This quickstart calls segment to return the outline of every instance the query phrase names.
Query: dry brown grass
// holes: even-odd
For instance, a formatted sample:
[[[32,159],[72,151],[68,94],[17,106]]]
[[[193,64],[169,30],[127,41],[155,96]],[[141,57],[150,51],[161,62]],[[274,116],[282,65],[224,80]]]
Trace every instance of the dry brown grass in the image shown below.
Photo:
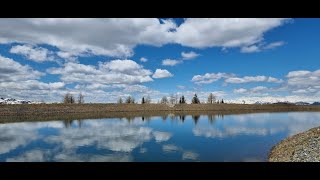
[[[164,116],[169,113],[177,115],[181,114],[186,115],[230,114],[263,112],[275,112],[298,111],[320,111],[320,106],[307,106],[285,105],[255,105],[233,104],[179,104],[172,108],[164,104],[90,104],[33,104],[31,105],[0,105],[0,122],[36,121],[51,120],[64,120],[98,118],[102,118],[113,117],[118,118],[125,117],[158,116]]]

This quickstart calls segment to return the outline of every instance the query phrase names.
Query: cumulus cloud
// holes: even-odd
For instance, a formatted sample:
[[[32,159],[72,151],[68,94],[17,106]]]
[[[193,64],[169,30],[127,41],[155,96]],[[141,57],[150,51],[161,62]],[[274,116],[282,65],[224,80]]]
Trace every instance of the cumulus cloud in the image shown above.
[[[19,54],[24,56],[28,59],[36,62],[53,61],[54,59],[53,52],[50,52],[48,49],[40,47],[34,47],[30,45],[16,45],[18,46],[14,46],[10,49],[10,53]]]
[[[162,61],[162,65],[167,66],[174,66],[183,62],[180,60],[166,59]]]
[[[186,151],[184,152],[183,152],[182,156],[182,160],[197,160],[199,156],[200,155],[196,153],[191,151]]]
[[[168,70],[162,69],[156,69],[156,70],[152,77],[155,78],[159,78],[157,79],[162,78],[173,77],[173,73],[172,75]]]
[[[140,60],[142,62],[147,62],[149,60],[147,58],[143,57],[141,57]]]
[[[282,25],[289,21],[288,19],[280,18],[194,18],[192,19],[187,19],[178,27],[176,31],[175,38],[176,42],[184,46],[192,47],[196,48],[217,47],[244,47],[252,45],[262,41],[264,33],[274,28]]]
[[[209,84],[213,82],[215,82],[223,78],[227,78],[236,76],[234,74],[222,73],[207,73],[203,75],[197,75],[193,76],[192,80],[191,81],[196,83],[197,84]]]
[[[162,150],[166,153],[171,153],[176,152],[180,150],[180,148],[173,144],[167,144],[162,146]]]
[[[154,131],[153,134],[156,141],[156,142],[160,142],[167,141],[172,137],[172,134],[167,132]]]
[[[91,65],[86,65],[78,63],[72,62],[68,62],[64,64],[64,67],[55,68],[51,68],[47,70],[48,73],[61,75],[61,80],[62,80],[68,83],[87,83],[92,84],[90,83],[107,84],[130,84],[148,82],[153,81],[151,77],[152,73],[150,70],[145,69],[134,61],[130,60],[113,60],[106,62],[99,62],[98,67]]]
[[[243,83],[258,82],[262,82],[279,83],[283,82],[283,80],[272,77],[262,76],[250,76],[238,77],[234,74],[222,73],[207,73],[203,75],[195,75],[192,79],[191,81],[196,83],[197,84],[209,84],[217,81],[221,79],[224,79],[224,82],[227,83],[234,83],[238,84]]]
[[[162,20],[151,18],[127,18],[117,19],[111,18],[103,19],[81,18],[58,18],[4,19],[6,18],[0,20],[0,26],[6,28],[1,28],[0,33],[0,43],[10,43],[15,42],[33,44],[47,44],[58,48],[64,53],[75,56],[88,55],[88,54],[99,55],[103,55],[117,57],[129,57],[133,55],[133,48],[138,44],[143,44],[159,46],[172,41],[173,31],[177,26],[172,20]]]
[[[274,42],[267,44],[262,44],[262,43],[255,45],[247,46],[243,46],[240,51],[243,53],[250,53],[259,52],[267,50],[276,48],[284,45],[285,43],[282,41],[276,41],[278,42]]]
[[[188,52],[182,52],[181,55],[183,59],[184,60],[188,60],[193,59],[199,56],[201,54],[198,54],[192,51]]]
[[[283,80],[272,77],[262,76],[246,76],[242,77],[234,77],[226,78],[224,82],[227,83],[234,83],[238,84],[242,83],[259,82],[266,82],[275,83],[279,83],[283,82]]]
[[[56,92],[64,88],[65,84],[64,82],[50,82],[46,83],[39,80],[42,76],[46,75],[44,73],[37,71],[33,69],[27,65],[23,65],[17,62],[12,59],[4,57],[0,55],[0,65],[1,63],[0,72],[0,93],[6,97],[23,98],[28,97],[29,100],[41,100],[39,99],[46,96],[49,100],[48,94],[50,94],[52,98],[58,94],[60,94]]]
[[[186,19],[179,27],[172,19],[161,20],[153,18],[125,18],[119,19],[111,18],[103,19],[81,18],[74,19],[70,18],[40,18],[8,19],[4,18],[0,20],[1,31],[0,29],[0,43],[11,43],[15,42],[35,45],[46,44],[56,47],[62,52],[58,54],[61,57],[69,58],[77,56],[96,55],[103,55],[115,57],[129,57],[134,54],[133,48],[139,44],[158,46],[170,43],[176,43],[185,46],[197,48],[216,47],[242,47],[249,46],[262,41],[264,33],[274,28],[284,24],[289,20],[278,18],[213,18],[209,19],[201,18]]]
[[[41,75],[42,77],[44,74],[38,71],[32,69],[30,66],[26,65],[22,65],[12,59],[4,57],[0,55],[0,65],[1,63],[0,70],[0,82],[10,82],[21,81],[29,79],[39,79]]]

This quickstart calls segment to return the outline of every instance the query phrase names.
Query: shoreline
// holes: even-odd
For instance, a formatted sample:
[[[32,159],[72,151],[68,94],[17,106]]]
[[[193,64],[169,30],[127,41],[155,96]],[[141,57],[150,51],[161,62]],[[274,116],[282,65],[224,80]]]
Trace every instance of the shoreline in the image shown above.
[[[303,132],[286,138],[271,148],[268,158],[268,161],[271,162],[320,162],[320,127],[316,127]]]
[[[252,113],[275,112],[296,112],[309,111],[320,112],[320,106],[309,106],[287,105],[266,105],[232,104],[178,104],[173,107],[170,107],[165,104],[68,104],[25,104],[23,105],[0,105],[0,123],[12,122],[33,121],[63,120],[101,118],[123,118],[140,117],[163,116],[167,116],[168,114],[181,115],[191,115],[195,116],[206,115],[217,115],[240,114]]]

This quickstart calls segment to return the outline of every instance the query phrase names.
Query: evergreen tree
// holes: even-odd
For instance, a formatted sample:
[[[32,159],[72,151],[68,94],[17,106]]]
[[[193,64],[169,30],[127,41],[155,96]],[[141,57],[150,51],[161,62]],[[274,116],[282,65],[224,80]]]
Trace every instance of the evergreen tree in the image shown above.
[[[181,99],[181,103],[179,104],[185,104],[186,102],[185,97],[182,95],[183,96],[179,99]]]
[[[222,105],[224,102],[222,98],[221,103]]]
[[[197,96],[196,93],[192,99],[192,104],[199,104],[200,102],[200,101]]]
[[[141,103],[141,104],[145,104],[146,103],[144,98],[143,96]]]

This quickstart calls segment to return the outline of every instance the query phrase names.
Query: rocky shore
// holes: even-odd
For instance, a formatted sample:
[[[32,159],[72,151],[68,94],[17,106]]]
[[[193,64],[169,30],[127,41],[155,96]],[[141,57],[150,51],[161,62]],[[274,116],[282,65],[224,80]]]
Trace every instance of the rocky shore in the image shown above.
[[[271,162],[320,162],[320,127],[318,127],[309,130],[305,132],[295,135],[285,139],[273,147],[269,155],[268,161]]]

